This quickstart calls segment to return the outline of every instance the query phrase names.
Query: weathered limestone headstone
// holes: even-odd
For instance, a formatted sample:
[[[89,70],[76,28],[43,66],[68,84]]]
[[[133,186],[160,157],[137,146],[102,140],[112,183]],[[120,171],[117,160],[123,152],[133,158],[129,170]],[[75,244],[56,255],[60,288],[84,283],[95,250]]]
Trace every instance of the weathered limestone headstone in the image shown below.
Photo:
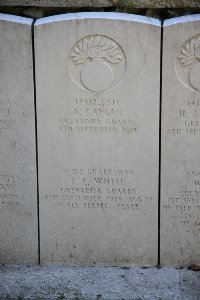
[[[163,86],[162,109],[162,131],[161,198],[161,263],[171,265],[185,265],[191,263],[200,262],[200,15],[188,16],[165,21],[164,26],[163,61]]]
[[[155,265],[157,261],[158,161],[159,103],[160,39],[160,22],[154,19],[132,15],[109,13],[79,13],[45,18],[37,21],[35,27],[35,40],[38,126],[39,168],[41,263],[56,263],[72,265],[81,264],[121,265],[142,264]]]
[[[4,14],[0,14],[0,263],[38,263],[37,196],[36,173],[35,121],[34,102],[33,73],[32,42],[32,36],[31,31],[32,19],[23,18]]]

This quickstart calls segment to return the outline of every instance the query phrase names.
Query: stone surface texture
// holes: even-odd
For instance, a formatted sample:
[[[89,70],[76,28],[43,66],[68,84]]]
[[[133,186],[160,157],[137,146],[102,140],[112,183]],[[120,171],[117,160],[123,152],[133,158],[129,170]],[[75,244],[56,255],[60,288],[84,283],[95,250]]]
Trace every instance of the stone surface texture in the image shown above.
[[[38,20],[35,26],[35,43],[37,99],[39,168],[41,263],[57,263],[69,265],[131,265],[138,264],[157,265],[158,166],[159,92],[160,22],[154,19],[131,15],[111,13],[82,13],[57,16]]]
[[[0,6],[27,6],[50,7],[98,7],[116,7],[139,8],[199,8],[200,4],[199,0],[142,0],[98,0],[95,1],[91,0],[0,0]]]
[[[200,151],[199,153],[200,142],[199,138],[200,134],[200,82],[199,78],[200,64],[200,34],[199,30],[200,22],[200,15],[194,15],[165,21],[163,35],[164,39],[163,44],[163,82],[162,105],[162,132],[161,175],[161,264],[170,265],[178,264],[183,265],[200,262],[200,157]]]
[[[37,222],[37,195],[36,172],[35,122],[34,103],[33,73],[32,52],[32,36],[31,31],[32,19],[18,17],[0,14],[0,110],[0,229],[0,263],[38,263]]]

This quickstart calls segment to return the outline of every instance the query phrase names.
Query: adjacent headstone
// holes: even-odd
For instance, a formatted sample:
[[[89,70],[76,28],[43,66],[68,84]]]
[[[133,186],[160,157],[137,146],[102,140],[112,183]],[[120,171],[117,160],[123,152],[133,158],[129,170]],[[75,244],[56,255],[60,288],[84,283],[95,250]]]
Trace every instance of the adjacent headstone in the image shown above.
[[[200,15],[194,15],[172,19],[164,22],[163,63],[162,123],[161,188],[161,263],[168,265],[186,265],[191,263],[200,262]]]
[[[0,263],[38,263],[37,195],[36,174],[36,157],[35,134],[34,91],[33,84],[32,32],[31,33],[32,19],[23,18],[9,15],[0,14]]]
[[[157,259],[158,174],[159,112],[160,48],[160,22],[153,19],[139,16],[111,13],[78,13],[45,18],[37,21],[35,25],[35,46],[37,97],[38,141],[39,167],[41,262],[74,265],[131,265],[135,264],[156,265]]]

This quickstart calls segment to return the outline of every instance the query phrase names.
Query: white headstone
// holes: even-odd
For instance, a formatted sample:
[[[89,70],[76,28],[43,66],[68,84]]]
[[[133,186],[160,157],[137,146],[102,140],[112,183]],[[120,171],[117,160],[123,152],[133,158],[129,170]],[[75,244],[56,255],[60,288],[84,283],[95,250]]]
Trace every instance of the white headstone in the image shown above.
[[[32,19],[18,17],[4,14],[0,14],[0,263],[38,263],[38,257],[37,198],[36,171],[35,123],[34,102],[33,73],[32,42]]]
[[[169,265],[186,265],[191,263],[200,262],[200,44],[200,15],[194,15],[172,19],[164,22],[163,64],[163,86],[162,109],[162,134],[161,195],[161,263]]]
[[[57,263],[71,265],[128,265],[138,264],[156,265],[157,259],[158,171],[159,113],[160,45],[160,22],[150,18],[125,14],[107,13],[77,13],[45,18],[37,21],[35,28],[38,133],[39,167],[41,263]]]

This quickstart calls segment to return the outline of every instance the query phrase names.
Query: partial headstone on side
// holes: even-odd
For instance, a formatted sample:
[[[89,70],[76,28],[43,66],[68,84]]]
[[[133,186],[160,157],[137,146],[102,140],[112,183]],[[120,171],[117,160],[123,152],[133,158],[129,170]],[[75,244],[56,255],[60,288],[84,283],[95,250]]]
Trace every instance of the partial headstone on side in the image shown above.
[[[34,102],[33,73],[32,42],[32,19],[18,17],[4,14],[0,14],[0,263],[38,263],[38,257],[37,198],[36,171],[35,123]]]
[[[194,15],[172,19],[164,22],[163,43],[163,82],[162,105],[162,137],[161,170],[161,264],[174,265],[184,265],[200,262],[200,15]]]
[[[139,16],[111,13],[77,13],[45,18],[37,21],[35,25],[35,48],[36,68],[39,168],[41,263],[53,263],[71,265],[153,265],[157,264],[158,212],[158,155],[159,133],[159,91],[160,69],[160,22],[153,19]]]

